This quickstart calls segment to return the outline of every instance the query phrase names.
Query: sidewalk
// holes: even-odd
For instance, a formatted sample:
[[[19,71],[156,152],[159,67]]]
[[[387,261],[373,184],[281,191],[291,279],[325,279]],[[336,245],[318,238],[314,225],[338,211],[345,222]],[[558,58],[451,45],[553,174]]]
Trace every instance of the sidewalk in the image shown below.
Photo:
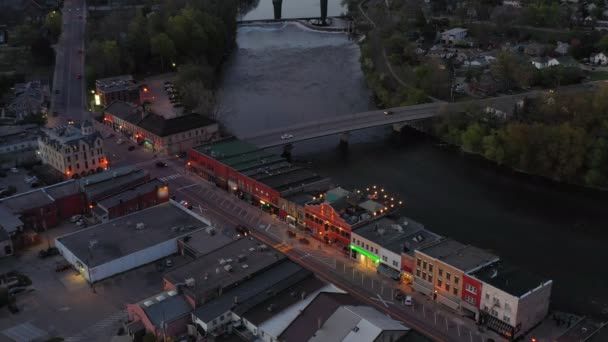
[[[386,307],[397,310],[414,321],[454,338],[450,341],[474,342],[501,341],[507,341],[493,332],[480,329],[475,322],[456,313],[446,307],[434,302],[429,298],[415,292],[407,284],[399,284],[395,281],[377,273],[373,268],[362,265],[341,252],[314,239],[302,231],[290,227],[284,222],[273,216],[266,215],[256,207],[225,192],[208,182],[186,171],[184,176],[189,178],[202,187],[202,193],[224,211],[245,220],[251,224],[252,229],[272,235],[280,242],[275,246],[279,251],[284,252],[294,249],[303,253],[299,261],[311,258],[330,269],[333,275],[364,292],[373,301],[377,301]],[[413,306],[406,306],[393,299],[397,290],[413,297]],[[298,240],[304,236],[310,243],[304,244]],[[297,232],[295,237],[289,237],[287,231]]]

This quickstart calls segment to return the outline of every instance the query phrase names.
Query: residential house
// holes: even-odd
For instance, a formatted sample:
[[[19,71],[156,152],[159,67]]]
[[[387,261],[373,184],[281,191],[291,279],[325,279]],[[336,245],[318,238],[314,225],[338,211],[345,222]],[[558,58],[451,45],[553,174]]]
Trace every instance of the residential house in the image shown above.
[[[545,50],[545,46],[541,44],[537,43],[530,43],[524,47],[524,51],[527,55],[534,56],[541,56],[544,54]]]
[[[531,64],[534,65],[535,68],[540,70],[547,67],[548,59],[549,58],[543,57],[535,57],[530,59]]]
[[[452,28],[452,29],[445,31],[441,33],[441,41],[445,44],[453,44],[460,41],[464,40],[467,36],[468,32],[468,30],[464,28]]]
[[[552,281],[543,278],[513,266],[501,262],[483,267],[469,274],[470,278],[478,281],[481,285],[480,307],[481,311],[480,320],[489,328],[513,340],[518,339],[538,324],[546,317],[548,312],[552,287]]]
[[[494,77],[490,72],[485,72],[479,76],[472,80],[468,83],[469,91],[474,94],[478,96],[490,96],[494,95],[498,91],[499,85],[497,81]]]
[[[28,124],[30,125],[6,126],[0,126],[0,155],[7,163],[10,162],[12,166],[24,162],[37,160],[36,151],[38,148],[38,138],[39,134],[38,125],[34,124]]]
[[[555,49],[553,50],[557,53],[561,55],[567,55],[569,52],[570,48],[570,44],[569,44],[566,42],[564,42],[558,41]]]
[[[47,114],[49,102],[49,87],[40,80],[37,80],[28,82],[15,84],[14,97],[9,103],[7,107],[8,114],[14,117],[17,121],[21,120],[30,115]]]
[[[549,59],[547,62],[547,66],[550,67],[556,66],[569,67],[578,67],[578,63],[575,59],[570,56],[565,55],[567,56],[562,56],[554,58]]]
[[[38,142],[38,156],[44,163],[51,166],[60,173],[69,178],[71,177],[75,178],[102,171],[107,167],[107,161],[104,154],[102,135],[94,129],[91,121],[86,120],[78,125],[63,125],[50,128],[43,128]]]
[[[461,243],[450,239],[446,239],[424,248],[419,249],[415,251],[416,265],[413,288],[417,291],[429,296],[434,300],[447,306],[455,310],[461,310],[461,306],[463,286],[462,280],[464,275],[496,262],[499,260],[497,256],[473,246],[465,245]]]
[[[595,53],[590,56],[590,62],[597,65],[604,65],[608,64],[608,56],[603,52],[598,52],[600,53]]]
[[[514,102],[511,98],[507,98],[503,99],[499,98],[492,103],[487,105],[484,111],[489,114],[492,114],[493,116],[502,120],[505,120],[509,118],[513,115],[515,111],[523,108],[525,104],[525,100],[521,99]]]
[[[522,6],[521,1],[519,0],[503,0],[502,4],[504,5],[502,6],[509,6],[517,8],[521,8]]]

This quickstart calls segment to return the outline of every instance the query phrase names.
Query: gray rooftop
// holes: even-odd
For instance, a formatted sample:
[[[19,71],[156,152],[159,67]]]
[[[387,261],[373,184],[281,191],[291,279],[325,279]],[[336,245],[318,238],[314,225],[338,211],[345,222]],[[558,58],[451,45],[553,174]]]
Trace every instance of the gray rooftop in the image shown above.
[[[171,322],[189,314],[193,309],[183,295],[179,294],[175,291],[166,291],[155,295],[155,296],[145,299],[138,303],[149,319],[155,326],[160,327],[162,322]]]
[[[193,233],[184,238],[184,244],[198,257],[205,255],[211,252],[228,244],[234,240],[225,233],[227,232],[219,232],[211,233],[205,230],[201,230]]]
[[[304,192],[300,192],[289,195],[283,197],[289,201],[297,204],[302,206],[312,201],[314,196],[308,193]]]
[[[442,237],[425,229],[423,225],[408,218],[402,219],[397,221],[384,217],[378,220],[373,221],[365,225],[354,230],[353,234],[378,244],[395,253],[405,253],[413,255],[415,250],[439,241]]]
[[[518,297],[520,297],[526,293],[546,283],[548,280],[521,268],[503,262],[499,262],[482,268],[470,274],[472,276],[480,280],[512,295]]]
[[[120,203],[129,201],[136,198],[141,195],[148,193],[162,187],[167,185],[161,181],[157,179],[153,179],[135,186],[113,195],[109,196],[97,201],[97,205],[103,208],[108,209],[114,207]]]
[[[0,204],[0,227],[8,234],[12,233],[16,231],[23,226],[23,222],[20,220],[19,216],[12,213],[11,210],[4,205]]]
[[[476,247],[469,245],[465,245],[457,241],[449,239],[447,239],[438,243],[419,250],[422,253],[439,260],[466,273],[492,262],[498,261],[498,256]]]
[[[131,75],[122,75],[118,76],[101,79],[97,79],[95,83],[98,90],[105,92],[110,92],[131,89],[139,87],[137,83]]]
[[[94,198],[101,195],[108,194],[106,192],[112,189],[117,189],[124,188],[130,184],[139,180],[143,181],[147,178],[147,174],[145,170],[136,170],[129,173],[119,174],[112,171],[107,171],[103,173],[110,177],[108,178],[96,183],[91,183],[87,185],[85,182],[84,189],[85,192],[89,198]],[[114,173],[116,175],[114,178]]]
[[[196,285],[193,291],[196,296],[203,295],[209,292],[213,292],[220,288],[227,288],[260,271],[285,258],[284,255],[272,249],[253,238],[242,238],[226,245],[204,256],[165,274],[165,278],[173,283],[182,283],[189,278],[194,278]]]
[[[70,180],[45,187],[42,189],[54,199],[59,199],[73,195],[78,194],[80,191],[79,183],[75,180]]]
[[[63,236],[55,239],[68,249],[82,262],[92,268],[169,240],[189,234],[193,231],[207,227],[207,225],[195,217],[186,209],[175,202],[172,201],[149,208]],[[137,223],[143,223],[144,229],[136,229]],[[88,252],[91,241],[95,241],[91,253]]]
[[[234,306],[236,297],[239,306],[251,307],[264,301],[285,289],[309,277],[311,273],[300,266],[288,260],[283,261],[260,273],[254,277],[246,281],[224,293],[220,296],[202,305],[192,314],[204,322],[209,322],[223,314]]]
[[[43,207],[54,203],[53,199],[46,193],[41,189],[38,189],[19,194],[5,198],[0,200],[0,203],[4,204],[13,213],[20,213],[27,210]]]

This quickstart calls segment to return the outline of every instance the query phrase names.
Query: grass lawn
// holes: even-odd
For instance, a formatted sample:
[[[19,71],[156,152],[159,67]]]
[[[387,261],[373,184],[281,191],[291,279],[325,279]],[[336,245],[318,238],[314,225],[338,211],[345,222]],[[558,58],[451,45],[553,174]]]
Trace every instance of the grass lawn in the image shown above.
[[[608,79],[608,71],[599,71],[597,72],[592,72],[589,76],[592,81],[604,80]]]

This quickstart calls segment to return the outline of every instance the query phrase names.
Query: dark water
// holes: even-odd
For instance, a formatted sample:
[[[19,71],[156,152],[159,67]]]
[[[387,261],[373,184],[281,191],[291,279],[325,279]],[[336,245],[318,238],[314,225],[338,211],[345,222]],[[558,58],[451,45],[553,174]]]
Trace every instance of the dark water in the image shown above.
[[[285,19],[290,18],[321,17],[321,0],[282,0],[281,5],[281,17]],[[239,20],[251,20],[270,19],[274,18],[274,11],[273,0],[259,0],[257,3],[253,1],[254,8],[250,9],[244,9],[240,15]],[[345,7],[341,4],[342,0],[328,0],[327,9],[327,16],[338,16],[346,13],[347,11]]]
[[[390,127],[354,132],[347,155],[337,150],[338,138],[334,136],[296,144],[294,152],[297,157],[312,161],[311,166],[342,186],[359,187],[375,184],[381,185],[405,200],[404,214],[424,223],[426,227],[440,234],[493,251],[505,259],[554,280],[553,304],[558,308],[608,318],[608,266],[608,200],[605,195],[597,195],[520,176],[450,150],[436,146],[436,142],[412,132],[405,132],[403,136],[393,136]],[[240,27],[237,40],[239,48],[227,66],[223,86],[222,121],[236,135],[247,135],[253,130],[275,128],[321,117],[367,110],[370,105],[370,93],[365,85],[358,61],[359,52],[357,47],[343,35],[311,32],[292,24]]]

